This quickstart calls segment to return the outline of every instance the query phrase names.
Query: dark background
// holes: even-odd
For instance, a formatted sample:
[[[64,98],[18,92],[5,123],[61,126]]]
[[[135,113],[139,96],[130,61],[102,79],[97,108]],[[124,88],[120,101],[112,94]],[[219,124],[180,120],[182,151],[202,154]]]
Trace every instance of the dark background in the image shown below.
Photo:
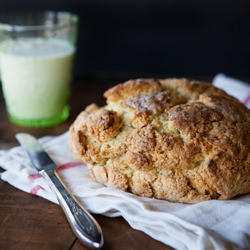
[[[148,76],[166,75],[171,76],[212,76],[220,72],[236,77],[250,77],[250,0],[229,0],[225,1],[215,0],[206,1],[200,0],[92,0],[45,0],[41,1],[29,0],[0,0],[0,11],[4,12],[20,10],[61,10],[73,12],[80,16],[78,47],[75,69],[76,75],[88,75],[126,73]]]

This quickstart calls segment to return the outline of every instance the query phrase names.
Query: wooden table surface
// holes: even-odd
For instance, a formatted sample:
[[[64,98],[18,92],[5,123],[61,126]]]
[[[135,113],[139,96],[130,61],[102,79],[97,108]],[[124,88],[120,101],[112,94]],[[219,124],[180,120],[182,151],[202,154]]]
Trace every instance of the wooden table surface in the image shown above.
[[[0,180],[0,249],[7,250],[15,250],[19,249],[26,250],[30,249],[59,250],[82,250],[86,249],[76,238],[72,232],[68,223],[60,207],[42,198],[26,193],[15,188],[7,183]],[[28,132],[39,138],[48,135],[58,135],[68,130],[69,126],[74,120],[79,112],[87,105],[94,102],[100,105],[104,104],[103,92],[108,88],[119,82],[114,80],[96,79],[87,79],[75,80],[72,86],[72,93],[70,102],[71,108],[71,116],[65,123],[51,128],[36,129],[20,127],[10,123],[8,120],[1,90],[0,91],[0,149],[8,149],[18,144],[14,137],[17,132]],[[117,249],[121,250],[126,249],[135,250],[146,249],[155,249],[159,250],[171,248],[153,239],[142,232],[132,229],[123,218],[108,218],[101,215],[93,215],[102,227],[105,241],[103,249],[113,250]]]

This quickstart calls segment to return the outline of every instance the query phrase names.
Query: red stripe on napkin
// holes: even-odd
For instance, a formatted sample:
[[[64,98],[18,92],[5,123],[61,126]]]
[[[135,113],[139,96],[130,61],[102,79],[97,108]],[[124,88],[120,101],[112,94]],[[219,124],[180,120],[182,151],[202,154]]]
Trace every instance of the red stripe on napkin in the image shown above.
[[[243,102],[243,103],[245,106],[249,103],[250,99],[250,92],[248,95]]]
[[[75,167],[82,165],[82,163],[76,162],[71,162],[61,165],[58,167],[56,169],[57,172],[67,169]],[[28,176],[28,179],[33,182],[37,179],[42,177],[42,175],[38,173],[34,173],[36,174],[32,174]]]
[[[33,182],[37,179],[42,177],[42,175],[38,173],[34,173],[36,174],[32,174],[28,176],[28,179]]]
[[[65,164],[64,164],[56,168],[56,170],[57,172],[67,169],[75,167],[82,165],[84,164],[77,162],[70,162]]]
[[[38,185],[34,187],[30,190],[31,195],[32,194],[37,195],[37,193],[40,189],[44,190],[44,188],[39,185]]]

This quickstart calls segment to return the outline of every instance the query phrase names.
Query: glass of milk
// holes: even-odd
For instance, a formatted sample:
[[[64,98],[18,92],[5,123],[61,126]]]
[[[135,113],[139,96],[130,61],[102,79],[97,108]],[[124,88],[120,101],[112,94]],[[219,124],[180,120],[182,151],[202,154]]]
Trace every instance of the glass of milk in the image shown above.
[[[48,11],[41,13],[29,13],[1,15],[0,20],[0,74],[3,92],[7,110],[10,121],[20,126],[35,127],[46,127],[56,125],[66,120],[69,115],[69,108],[68,101],[70,94],[70,86],[72,79],[72,69],[74,56],[76,48],[76,44],[78,17],[76,15],[66,12],[58,12]]]

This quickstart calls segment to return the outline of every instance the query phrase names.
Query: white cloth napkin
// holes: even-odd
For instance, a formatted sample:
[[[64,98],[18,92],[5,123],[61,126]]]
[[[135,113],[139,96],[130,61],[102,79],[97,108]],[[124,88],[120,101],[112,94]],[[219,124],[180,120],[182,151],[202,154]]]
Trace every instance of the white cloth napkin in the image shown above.
[[[212,83],[215,86],[222,89],[228,93],[236,98],[244,104],[249,108],[250,108],[250,85],[237,79],[232,78],[220,73],[215,76]]]
[[[122,216],[133,228],[144,232],[153,238],[173,247],[177,249],[188,249],[192,250],[213,249],[250,249],[250,195],[243,196],[230,201],[221,201],[215,200],[202,202],[192,205],[188,204],[174,203],[162,200],[139,197],[127,192],[116,189],[106,187],[98,183],[91,179],[86,168],[83,164],[77,163],[71,154],[68,145],[68,131],[66,133],[56,137],[45,137],[40,139],[41,143],[59,167],[58,172],[60,176],[69,189],[88,210],[93,213],[105,215],[111,217]],[[29,160],[26,154],[22,148],[19,146],[6,151],[0,151],[0,166],[5,169],[1,176],[3,180],[20,189],[43,197],[53,202],[58,203],[54,194],[53,194],[45,180],[33,169]],[[240,101],[245,101],[250,92],[250,87],[237,81],[222,75],[215,76],[214,82],[216,86],[224,88],[229,93],[237,94]]]

